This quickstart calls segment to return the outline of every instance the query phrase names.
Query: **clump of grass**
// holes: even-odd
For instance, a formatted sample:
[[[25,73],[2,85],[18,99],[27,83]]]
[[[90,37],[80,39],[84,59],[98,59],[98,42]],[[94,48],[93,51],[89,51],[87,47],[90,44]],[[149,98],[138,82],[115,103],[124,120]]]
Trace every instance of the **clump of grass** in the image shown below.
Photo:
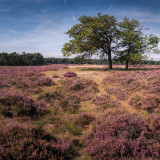
[[[57,109],[61,108],[64,112],[74,113],[79,110],[80,106],[80,98],[79,98],[73,94],[68,94],[59,89],[49,92],[47,92],[39,96],[39,99],[44,99],[44,101],[50,103],[52,107],[56,108]]]
[[[66,127],[69,132],[74,135],[77,136],[81,134],[81,132],[76,126],[71,124],[70,122],[66,122]]]

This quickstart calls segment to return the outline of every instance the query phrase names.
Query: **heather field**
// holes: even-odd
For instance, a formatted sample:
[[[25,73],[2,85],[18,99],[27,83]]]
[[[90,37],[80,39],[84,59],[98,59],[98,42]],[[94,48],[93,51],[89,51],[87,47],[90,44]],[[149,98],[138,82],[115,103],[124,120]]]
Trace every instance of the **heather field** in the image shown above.
[[[71,160],[140,160],[160,160],[160,65],[148,66],[130,66],[128,71],[124,70],[124,66],[118,65],[114,65],[112,70],[108,70],[106,65],[66,65],[58,64],[56,65],[40,66],[6,67],[0,67],[0,160],[23,160],[27,159],[40,160]]]

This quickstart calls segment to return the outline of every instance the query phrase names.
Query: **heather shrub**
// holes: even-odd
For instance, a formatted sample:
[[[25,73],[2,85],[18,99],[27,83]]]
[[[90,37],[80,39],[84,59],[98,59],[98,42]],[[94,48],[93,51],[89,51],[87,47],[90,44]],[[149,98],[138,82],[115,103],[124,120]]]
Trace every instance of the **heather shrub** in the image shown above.
[[[152,113],[148,119],[148,121],[150,129],[150,137],[155,137],[158,142],[160,142],[160,116],[159,115],[155,115],[153,114],[152,116]]]
[[[127,94],[128,96],[127,90],[125,93],[121,88],[115,87],[111,87],[113,88],[107,88],[106,91],[108,93],[111,95],[115,95],[117,99],[118,98],[119,100],[123,100],[127,99]]]
[[[63,159],[72,159],[71,154],[75,155],[71,148],[71,143],[69,140],[68,143],[67,143],[52,136],[47,134],[45,131],[36,129],[36,128],[28,126],[27,124],[21,124],[16,121],[13,119],[5,119],[0,125],[0,159],[5,159],[9,160],[11,159],[15,160],[34,159],[38,159],[42,160],[47,159],[54,159],[58,160]]]
[[[120,87],[122,87],[127,91],[140,90],[141,86],[141,84],[138,78],[137,79],[137,74],[136,72],[132,73],[126,72],[119,72],[121,73],[117,72],[119,73],[113,73],[113,75],[106,77],[102,82],[102,83],[105,87],[106,83],[112,84],[116,85],[115,84]]]
[[[149,112],[152,112],[156,109],[154,108],[160,107],[160,97],[159,97],[155,95],[148,95],[142,98],[142,104],[141,108]]]
[[[64,90],[75,94],[75,95],[83,100],[87,100],[92,98],[94,93],[98,92],[97,84],[92,80],[87,79],[83,78],[75,78],[73,79],[68,79],[61,81],[61,82],[63,86]]]
[[[31,98],[26,95],[17,92],[9,91],[7,92],[3,92],[0,96],[0,104],[6,107],[6,111],[7,109],[10,115],[11,114],[15,116],[28,116],[34,118],[45,115],[48,111],[46,104],[42,101],[36,101],[36,102]]]
[[[34,81],[34,84],[40,86],[49,86],[55,84],[53,80],[50,78],[45,77],[41,77]]]
[[[83,129],[88,125],[95,120],[95,116],[94,118],[91,114],[86,113],[82,113],[78,115],[77,115],[74,120],[74,125],[78,126],[78,128]]]
[[[69,78],[70,77],[74,77],[78,75],[74,72],[67,72],[62,76]]]
[[[106,95],[99,95],[101,96],[96,96],[93,100],[92,102],[96,105],[97,105],[105,109],[111,107],[121,107],[121,104],[118,102],[113,100],[110,96]]]
[[[136,95],[131,98],[130,99],[128,102],[129,105],[133,106],[137,109],[141,109],[142,104],[141,99],[141,97],[137,95]]]
[[[68,94],[64,92],[61,90],[53,90],[55,91],[48,92],[39,96],[39,99],[44,99],[44,101],[50,103],[55,109],[59,109],[59,107],[62,108],[63,111],[66,112],[75,113],[78,109],[79,111],[80,105],[80,99],[76,96],[72,94]]]
[[[59,76],[55,74],[53,74],[52,78],[59,78]]]
[[[43,91],[40,87],[35,87],[37,88],[29,88],[27,91],[27,93],[32,94],[37,94]]]
[[[111,160],[120,159],[159,159],[160,157],[160,143],[157,142],[154,138],[155,137],[149,137],[148,134],[148,126],[143,119],[142,119],[136,115],[132,114],[121,114],[117,115],[111,114],[106,117],[104,117],[97,119],[90,133],[86,134],[84,138],[84,142],[86,146],[86,154],[87,154],[95,159],[107,159]]]
[[[10,85],[5,82],[0,80],[0,88],[7,87]]]
[[[153,95],[149,95],[142,97],[141,97],[137,95],[137,96],[132,97],[129,101],[129,104],[137,109],[143,109],[150,113],[151,112],[153,112],[156,108],[160,106],[160,98],[157,96]]]
[[[143,87],[145,90],[145,92],[151,93],[155,94],[160,93],[160,79],[156,79],[158,80],[151,81],[143,85]]]

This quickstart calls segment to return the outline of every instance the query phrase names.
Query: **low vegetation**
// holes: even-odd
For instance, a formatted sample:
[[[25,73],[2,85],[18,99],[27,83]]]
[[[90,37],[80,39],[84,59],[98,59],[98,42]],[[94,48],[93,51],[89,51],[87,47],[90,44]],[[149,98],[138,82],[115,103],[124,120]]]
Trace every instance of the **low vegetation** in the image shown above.
[[[68,160],[72,159],[79,160],[88,160],[100,159],[109,160],[122,159],[126,160],[141,159],[160,159],[160,83],[160,67],[156,66],[130,66],[131,69],[127,71],[122,70],[120,65],[114,66],[115,70],[106,70],[106,66],[98,65],[59,65],[38,66],[30,67],[31,66],[17,67],[0,67],[0,159],[5,159],[9,160],[14,159],[18,160],[31,159],[37,159]]]

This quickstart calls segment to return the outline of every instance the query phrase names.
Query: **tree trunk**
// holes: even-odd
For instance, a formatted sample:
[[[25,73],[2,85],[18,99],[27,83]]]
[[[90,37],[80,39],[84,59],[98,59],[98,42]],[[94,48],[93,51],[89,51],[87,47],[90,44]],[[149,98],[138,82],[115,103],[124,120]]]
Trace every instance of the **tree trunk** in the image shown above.
[[[128,70],[129,60],[127,58],[126,63],[126,70]]]
[[[112,61],[111,54],[112,53],[108,54],[108,61],[109,69],[112,69]]]

